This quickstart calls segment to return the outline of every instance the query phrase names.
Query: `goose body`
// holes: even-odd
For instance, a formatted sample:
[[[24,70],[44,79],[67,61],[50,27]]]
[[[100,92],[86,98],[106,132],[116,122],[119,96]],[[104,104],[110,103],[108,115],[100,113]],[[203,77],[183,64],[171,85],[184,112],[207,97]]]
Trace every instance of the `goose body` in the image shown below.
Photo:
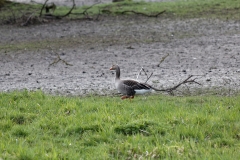
[[[123,95],[122,98],[122,99],[129,98],[134,98],[134,95],[137,94],[144,94],[150,92],[154,90],[158,90],[146,83],[142,83],[135,80],[127,79],[120,79],[120,67],[117,65],[113,65],[110,69],[110,70],[114,70],[116,71],[115,84],[116,89]]]

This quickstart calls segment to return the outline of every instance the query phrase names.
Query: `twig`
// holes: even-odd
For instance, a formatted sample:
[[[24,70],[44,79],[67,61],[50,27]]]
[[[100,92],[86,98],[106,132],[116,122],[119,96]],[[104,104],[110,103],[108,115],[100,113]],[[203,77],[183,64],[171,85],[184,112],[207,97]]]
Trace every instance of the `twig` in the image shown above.
[[[73,4],[71,10],[70,8],[69,12],[62,16],[59,17],[63,17],[62,18],[67,16],[71,14],[72,10],[75,8],[76,4],[75,5],[75,0],[72,0]]]
[[[147,77],[147,81],[146,79],[145,83],[150,79],[153,74],[153,71],[150,75],[149,77],[148,75],[144,69],[143,66],[137,76],[137,80],[142,71],[144,72]]]
[[[56,64],[61,61],[65,64],[70,66],[74,66],[71,64],[70,64],[64,60],[62,59],[61,59],[60,55],[56,52],[52,50],[52,52],[54,52],[57,56],[57,57],[50,65],[49,63],[49,67],[52,65]]]
[[[159,67],[160,67],[160,65],[169,55],[169,53],[167,53],[167,55],[163,57],[162,58],[158,65],[156,66]]]
[[[42,12],[44,8],[45,7],[47,2],[49,1],[47,0],[45,0],[45,1],[41,9],[39,16],[40,18],[42,16]]]
[[[92,8],[94,6],[102,2],[98,2],[90,6],[83,11],[83,13],[84,13],[88,12],[86,11]]]
[[[30,15],[25,23],[22,24],[22,26],[27,26],[32,17],[34,13]]]
[[[144,67],[142,67],[138,74],[136,79],[138,79],[139,75],[140,75],[143,68]]]
[[[76,5],[75,2],[75,0],[72,0],[73,4],[71,9],[64,15],[60,16],[56,16],[51,14],[45,14],[45,18],[53,18],[60,19],[65,17],[71,14],[72,14],[72,12]],[[42,16],[42,12],[45,7],[46,7],[46,2],[47,4],[48,0],[46,0],[41,9],[40,16],[39,14],[40,18]]]
[[[144,69],[143,70],[144,72],[147,77],[147,80],[144,82],[147,83],[147,82],[151,77],[153,75],[153,71],[150,75],[149,77]]]
[[[165,10],[154,15],[155,14],[150,15],[140,12],[139,12],[132,10],[127,11],[129,10],[121,12],[120,11],[121,14],[130,13],[128,12],[132,13],[145,16],[148,17],[158,17],[159,15],[164,13],[165,12],[167,11]]]
[[[190,79],[195,75],[190,75],[190,76],[181,82],[174,86],[170,88],[164,89],[160,89],[162,90],[157,89],[157,91],[161,91],[168,92],[171,94],[173,94],[173,91],[177,89],[179,87],[184,84],[191,83],[195,83],[199,85],[202,85],[200,83],[195,80],[198,78]]]
[[[70,14],[77,15],[83,15],[87,18],[85,19],[93,19],[91,18],[90,18],[87,11],[93,7],[94,6],[102,2],[98,2],[86,8],[83,12],[79,13],[72,13]],[[100,14],[100,10],[99,9],[99,13],[96,19],[98,19]]]
[[[144,16],[149,17],[158,17],[159,15],[164,13],[165,12],[167,11],[165,10],[160,12],[156,14],[150,14],[150,15],[140,12],[139,12],[132,10],[128,10],[120,12],[121,11],[113,12],[111,10],[105,9],[103,10],[102,11],[102,12],[109,13],[123,14],[128,13],[132,13]]]

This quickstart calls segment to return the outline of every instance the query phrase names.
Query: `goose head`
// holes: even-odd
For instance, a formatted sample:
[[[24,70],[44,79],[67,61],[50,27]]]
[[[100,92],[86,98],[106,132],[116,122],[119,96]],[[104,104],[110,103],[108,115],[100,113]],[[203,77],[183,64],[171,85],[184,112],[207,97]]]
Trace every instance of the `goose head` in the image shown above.
[[[119,70],[120,69],[118,65],[111,65],[113,66],[109,69],[112,70]]]
[[[116,72],[116,80],[119,80],[120,78],[120,67],[118,65],[114,65],[109,69],[111,70],[115,70]]]

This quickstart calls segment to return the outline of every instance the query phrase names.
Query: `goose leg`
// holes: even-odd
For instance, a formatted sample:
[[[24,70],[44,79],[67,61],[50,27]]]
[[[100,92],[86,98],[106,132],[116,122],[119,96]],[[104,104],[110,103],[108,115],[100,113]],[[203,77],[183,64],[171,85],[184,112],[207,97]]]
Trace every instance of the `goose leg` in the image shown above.
[[[122,96],[121,98],[122,100],[126,99],[130,98],[128,99],[133,99],[135,97],[133,96]]]
[[[123,100],[129,98],[128,96],[122,96],[121,99]]]

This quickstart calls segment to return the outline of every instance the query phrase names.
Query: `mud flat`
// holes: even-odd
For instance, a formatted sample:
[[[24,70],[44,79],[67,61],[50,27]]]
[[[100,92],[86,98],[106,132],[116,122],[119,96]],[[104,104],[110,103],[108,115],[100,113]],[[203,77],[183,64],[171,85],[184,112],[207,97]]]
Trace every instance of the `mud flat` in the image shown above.
[[[0,91],[7,91],[27,89],[32,90],[40,89],[48,93],[70,95],[83,95],[91,93],[105,94],[116,93],[113,82],[115,76],[109,69],[113,63],[117,63],[121,68],[122,77],[136,78],[142,66],[149,73],[154,72],[148,83],[158,88],[165,88],[173,85],[188,77],[188,75],[199,75],[197,81],[203,85],[189,84],[190,90],[207,90],[217,89],[220,91],[239,90],[240,86],[240,21],[227,21],[207,19],[175,20],[156,18],[152,19],[137,16],[131,17],[113,17],[103,18],[99,21],[66,21],[64,20],[53,23],[24,27],[4,25],[0,26],[1,33],[0,34]],[[169,53],[169,55],[164,62],[158,65],[162,58]],[[139,80],[145,81],[147,77],[144,74],[140,75]],[[56,63],[58,56],[63,60],[72,65],[68,65],[62,61]]]

